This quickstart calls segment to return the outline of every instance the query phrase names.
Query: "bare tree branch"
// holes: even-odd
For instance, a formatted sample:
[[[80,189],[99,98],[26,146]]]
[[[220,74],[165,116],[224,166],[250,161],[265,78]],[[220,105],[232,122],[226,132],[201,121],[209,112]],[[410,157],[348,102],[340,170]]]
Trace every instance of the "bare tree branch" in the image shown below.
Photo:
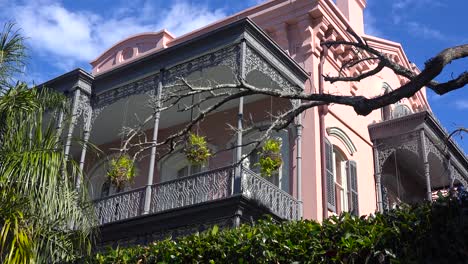
[[[454,61],[468,57],[468,44],[447,48],[427,61],[424,68],[421,72],[416,72],[401,65],[394,61],[387,55],[373,48],[353,31],[349,29],[347,30],[356,41],[339,40],[322,42],[321,45],[327,48],[344,45],[354,57],[342,62],[337,76],[323,76],[324,80],[331,83],[338,82],[358,82],[364,79],[377,74],[385,68],[390,68],[395,74],[407,78],[408,82],[388,93],[369,98],[363,96],[341,95],[322,93],[311,93],[301,90],[283,90],[270,87],[260,87],[250,84],[246,80],[238,78],[232,83],[217,83],[209,80],[189,81],[183,78],[178,79],[178,83],[163,88],[165,92],[161,99],[162,107],[153,107],[153,114],[145,119],[137,126],[133,128],[127,128],[124,135],[126,139],[120,150],[126,152],[136,148],[135,157],[154,146],[167,146],[167,151],[164,155],[175,150],[189,132],[207,116],[232,100],[255,95],[259,95],[301,101],[298,106],[276,115],[272,115],[270,124],[252,125],[240,131],[231,126],[231,131],[246,133],[256,130],[262,132],[261,136],[251,142],[244,143],[243,146],[254,145],[254,149],[260,146],[264,140],[268,138],[272,131],[278,131],[288,127],[296,117],[306,110],[318,106],[332,104],[350,105],[358,115],[367,115],[375,110],[397,102],[404,98],[409,98],[425,86],[441,95],[463,87],[468,83],[468,72],[464,72],[454,79],[441,83],[434,81],[448,64]],[[149,141],[143,128],[153,119],[156,112],[168,110],[176,106],[178,107],[178,112],[196,112],[195,117],[186,123],[183,128],[159,142]],[[344,72],[360,65],[365,63],[367,70],[353,76],[346,76]],[[195,97],[199,100],[181,106],[184,100]],[[227,148],[227,150],[233,149],[240,146],[234,145]]]

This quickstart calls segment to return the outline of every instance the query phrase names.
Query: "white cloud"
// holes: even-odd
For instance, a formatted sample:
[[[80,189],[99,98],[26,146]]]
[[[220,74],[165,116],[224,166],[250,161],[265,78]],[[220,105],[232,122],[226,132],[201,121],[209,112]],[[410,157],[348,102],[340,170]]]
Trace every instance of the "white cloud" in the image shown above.
[[[460,109],[461,110],[468,110],[468,100],[460,99],[462,100],[459,100],[455,101],[455,104],[456,108]]]
[[[408,29],[412,34],[420,36],[424,38],[430,39],[441,40],[448,40],[449,37],[445,36],[441,31],[431,28],[428,27],[422,24],[415,22],[408,22]]]
[[[441,1],[435,0],[394,0],[392,4],[392,8],[395,9],[404,9],[412,7],[441,7],[446,5]]]
[[[227,16],[223,10],[219,9],[212,11],[209,10],[207,6],[194,6],[186,2],[175,2],[177,3],[170,7],[163,19],[157,24],[163,27],[169,29],[169,31],[176,35],[180,35],[201,27]]]
[[[411,9],[432,8],[438,8],[446,6],[447,5],[443,2],[438,0],[394,0],[391,6],[392,10],[392,14],[391,16],[394,24],[399,24],[405,20],[407,19],[405,10]]]
[[[143,32],[156,31],[165,28],[177,36],[208,24],[226,16],[225,12],[221,9],[212,10],[206,5],[200,4],[196,5],[187,0],[174,1],[165,9],[154,8],[151,1],[144,2],[142,9],[137,10],[121,6],[108,11],[112,15],[108,17],[89,11],[79,11],[66,9],[62,4],[54,0],[46,0],[44,1],[26,1],[22,3],[13,3],[1,11],[1,18],[14,19],[23,30],[24,35],[28,37],[28,43],[33,51],[50,61],[63,70],[70,70],[80,63],[87,62],[93,59],[115,43],[131,35]]]

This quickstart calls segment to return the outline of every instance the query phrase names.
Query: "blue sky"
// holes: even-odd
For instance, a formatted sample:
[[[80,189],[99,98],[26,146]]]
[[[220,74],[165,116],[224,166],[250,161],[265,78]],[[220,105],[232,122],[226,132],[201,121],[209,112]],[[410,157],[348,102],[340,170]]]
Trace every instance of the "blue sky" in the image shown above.
[[[127,1],[121,0],[82,0],[78,1],[38,0],[20,1],[0,0],[0,22],[15,20],[28,38],[29,54],[30,59],[25,75],[19,78],[40,83],[77,67],[90,70],[89,62],[114,43],[132,34],[148,31],[156,31],[165,28],[177,36],[261,2],[261,0],[194,0],[158,1],[140,0]],[[367,0],[368,4],[365,14],[366,33],[402,43],[408,58],[422,69],[427,59],[449,46],[468,43],[468,31],[466,27],[468,4],[467,0]],[[450,131],[458,127],[468,127],[468,89],[465,88],[443,96],[438,96],[428,91],[428,98],[433,110],[446,128]],[[445,70],[438,80],[445,81],[467,69],[468,59],[453,64]],[[457,139],[461,146],[468,152],[468,139]]]

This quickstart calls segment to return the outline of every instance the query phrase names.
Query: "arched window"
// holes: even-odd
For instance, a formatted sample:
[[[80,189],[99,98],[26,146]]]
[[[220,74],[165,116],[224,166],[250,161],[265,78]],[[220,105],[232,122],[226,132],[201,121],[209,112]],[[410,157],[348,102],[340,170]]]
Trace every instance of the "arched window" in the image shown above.
[[[93,169],[89,173],[90,177],[87,185],[88,187],[88,191],[92,199],[97,199],[101,198],[121,192],[126,191],[131,189],[131,186],[128,184],[123,188],[119,190],[113,185],[111,183],[107,175],[109,167],[109,162],[112,158],[117,156],[119,154],[112,154],[97,162]],[[137,176],[139,172],[138,164],[135,164]]]
[[[389,105],[382,107],[381,110],[382,119],[383,121],[390,120],[392,117],[391,105]],[[384,89],[383,94],[387,94],[392,91],[392,89],[388,83],[384,82],[382,87],[383,91]]]
[[[188,176],[204,171],[208,168],[208,164],[200,165],[194,165],[189,162],[186,157],[182,150],[178,150],[173,153],[169,156],[164,159],[160,162],[160,176],[161,174],[160,181],[162,182],[176,179]]]
[[[326,139],[325,155],[326,153],[326,167],[327,175],[326,183],[328,207],[329,210],[338,214],[342,212],[349,212],[354,215],[359,215],[358,198],[357,173],[356,161],[346,160],[346,157],[340,149],[332,144]]]
[[[412,113],[411,109],[405,104],[401,103],[398,103],[395,107],[393,111],[393,118],[397,118],[402,117],[408,115]]]

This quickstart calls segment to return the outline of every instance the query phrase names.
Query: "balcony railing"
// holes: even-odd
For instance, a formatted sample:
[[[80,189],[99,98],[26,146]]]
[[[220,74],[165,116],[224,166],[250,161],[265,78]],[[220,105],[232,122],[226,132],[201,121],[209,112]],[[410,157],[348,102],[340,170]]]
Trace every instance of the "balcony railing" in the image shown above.
[[[98,220],[99,225],[126,219],[134,217],[141,215],[142,210],[144,203],[145,192],[145,188],[140,188],[120,193],[105,197],[94,201],[95,210]]]
[[[162,212],[172,209],[181,208],[188,206],[227,198],[233,195],[234,178],[236,166],[230,166],[222,168],[204,172],[178,179],[152,185],[151,188],[151,199],[150,214]],[[299,204],[297,200],[270,182],[248,169],[243,168],[241,174],[241,194],[250,199],[255,201],[260,205],[268,208],[271,212],[284,219],[291,220],[299,219]],[[145,195],[145,187],[129,191],[120,193],[100,199],[94,201],[95,208],[99,224],[101,225],[142,215],[143,211]]]
[[[282,218],[290,220],[295,220],[299,219],[299,202],[288,193],[280,189],[275,185],[257,174],[248,169],[244,168],[242,170],[242,191],[244,196],[256,201],[260,204],[267,207],[273,213]]]

